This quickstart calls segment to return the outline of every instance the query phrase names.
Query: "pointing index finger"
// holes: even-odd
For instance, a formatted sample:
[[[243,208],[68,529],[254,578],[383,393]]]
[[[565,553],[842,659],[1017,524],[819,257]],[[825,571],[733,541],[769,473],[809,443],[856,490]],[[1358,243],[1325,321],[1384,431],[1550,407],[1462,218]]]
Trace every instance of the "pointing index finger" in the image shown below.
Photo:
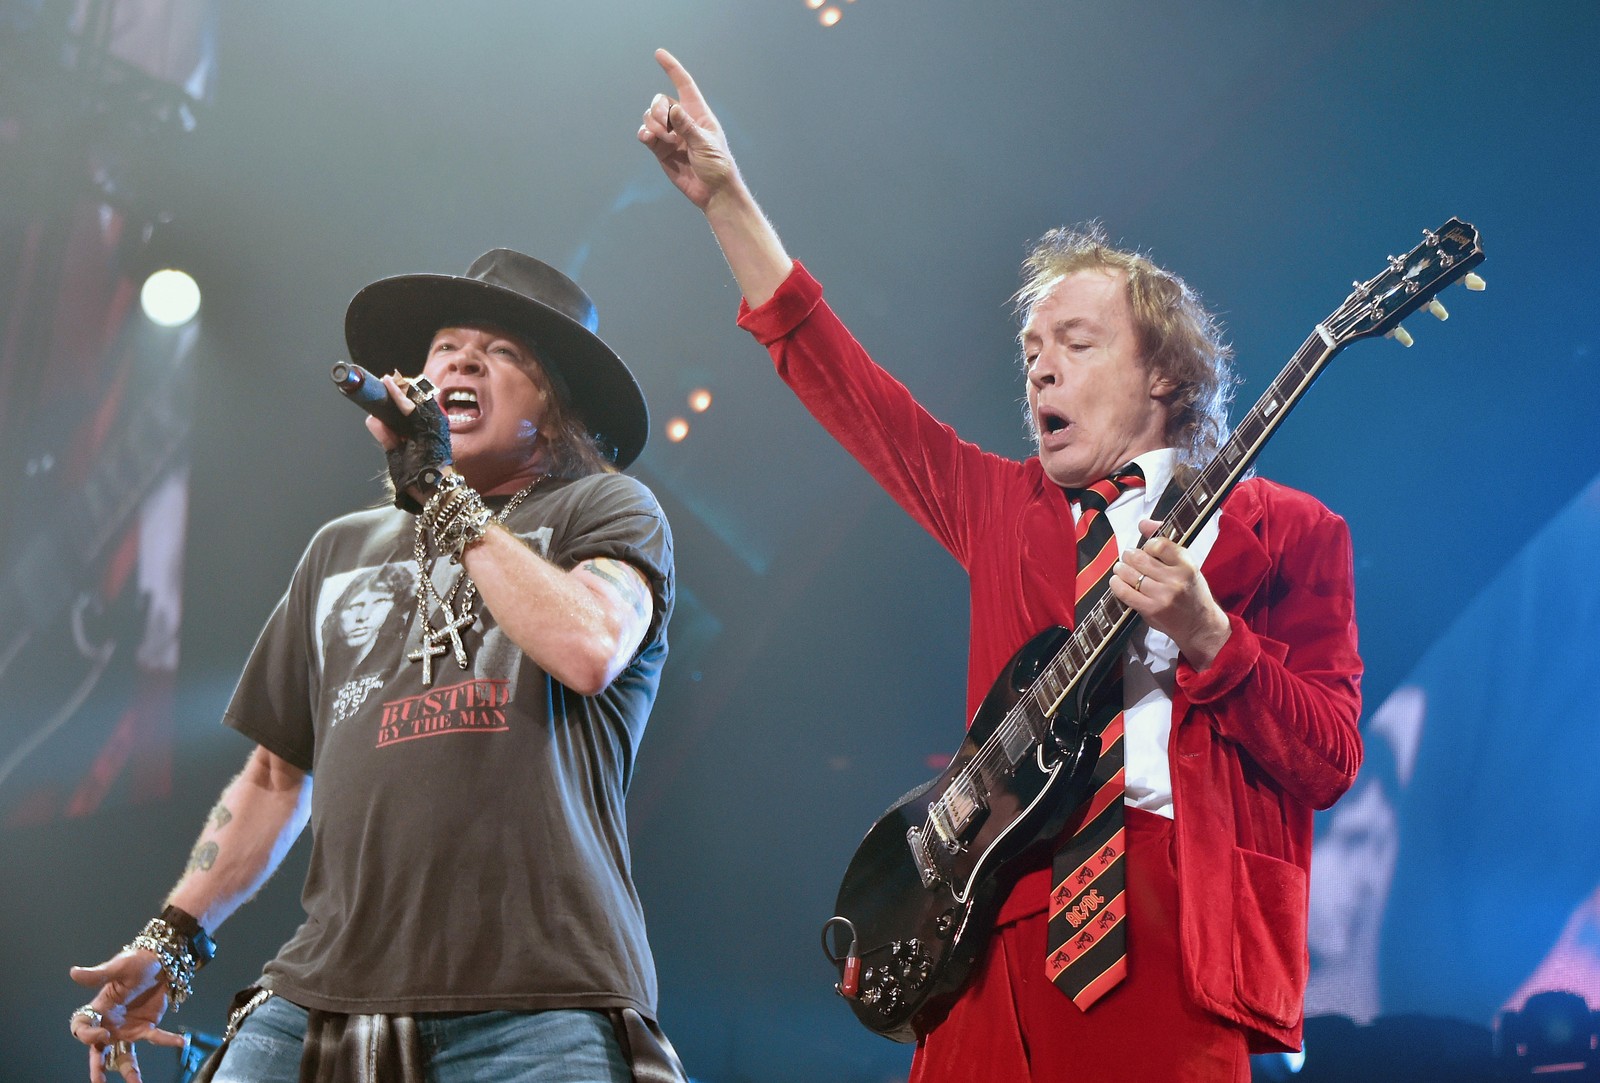
[[[681,104],[694,106],[700,109],[706,109],[706,103],[693,78],[681,62],[666,49],[658,48],[655,53],[655,57],[673,84]]]

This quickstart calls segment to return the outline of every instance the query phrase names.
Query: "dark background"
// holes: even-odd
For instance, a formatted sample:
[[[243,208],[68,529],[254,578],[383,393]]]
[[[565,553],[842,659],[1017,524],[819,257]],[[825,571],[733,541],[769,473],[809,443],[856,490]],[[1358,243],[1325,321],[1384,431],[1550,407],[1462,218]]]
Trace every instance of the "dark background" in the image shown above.
[[[1025,456],[1010,297],[1026,242],[1054,225],[1091,218],[1185,276],[1223,318],[1237,350],[1248,404],[1349,289],[1452,214],[1482,229],[1487,292],[1448,291],[1449,323],[1413,316],[1416,348],[1362,342],[1339,359],[1260,460],[1262,473],[1316,494],[1354,530],[1367,702],[1378,704],[1500,567],[1600,470],[1594,374],[1600,7],[1587,3],[1336,2],[850,3],[829,30],[801,0],[637,2],[278,0],[217,10],[214,84],[192,133],[136,155],[146,204],[170,212],[173,248],[205,289],[197,365],[175,786],[167,802],[113,801],[92,817],[15,827],[0,834],[0,1079],[77,1079],[83,1061],[64,1024],[81,997],[64,970],[108,955],[160,904],[211,801],[249,749],[215,722],[249,646],[315,526],[374,497],[378,459],[356,415],[325,386],[349,296],[373,278],[419,270],[460,272],[480,251],[502,244],[536,254],[573,274],[598,302],[602,335],[632,365],[654,409],[653,441],[636,468],[674,519],[681,596],[670,663],[630,799],[635,868],[662,976],[662,1019],[697,1079],[885,1081],[903,1076],[908,1052],[863,1032],[835,999],[816,935],[853,844],[890,799],[932,774],[927,757],[953,751],[961,733],[966,607],[960,573],[816,427],[770,373],[763,352],[732,325],[738,295],[699,215],[671,191],[633,134],[652,93],[667,89],[650,51],[670,46],[700,79],[761,202],[860,339],[936,413],[990,449]],[[224,952],[176,1023],[218,1031],[225,1002],[296,924],[300,855],[218,936]],[[1549,573],[1590,576],[1597,545],[1582,536]],[[37,754],[48,771],[82,753],[66,738]],[[685,393],[704,385],[716,398],[706,415],[686,414]],[[661,425],[679,413],[693,421],[688,440],[669,444]],[[11,3],[26,28],[41,5]]]

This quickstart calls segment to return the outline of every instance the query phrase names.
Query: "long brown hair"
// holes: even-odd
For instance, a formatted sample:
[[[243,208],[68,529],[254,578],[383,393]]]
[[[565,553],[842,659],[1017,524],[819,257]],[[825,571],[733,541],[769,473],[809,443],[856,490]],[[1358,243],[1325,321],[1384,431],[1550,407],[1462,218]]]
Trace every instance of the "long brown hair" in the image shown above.
[[[599,473],[616,473],[616,468],[601,450],[595,438],[568,403],[564,386],[537,359],[541,355],[536,343],[529,343],[529,353],[536,360],[529,373],[545,394],[546,412],[537,439],[547,454],[546,471],[554,477],[573,479]]]

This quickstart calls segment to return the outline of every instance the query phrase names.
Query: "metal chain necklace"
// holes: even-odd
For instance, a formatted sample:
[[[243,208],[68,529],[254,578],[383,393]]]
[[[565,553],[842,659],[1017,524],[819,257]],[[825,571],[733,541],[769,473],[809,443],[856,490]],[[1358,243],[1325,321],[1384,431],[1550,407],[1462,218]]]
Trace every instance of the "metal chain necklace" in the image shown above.
[[[446,551],[435,551],[432,527],[435,517],[424,514],[417,517],[413,551],[418,570],[417,623],[421,636],[419,647],[406,655],[409,661],[422,661],[422,683],[431,686],[433,679],[433,659],[451,650],[459,669],[467,670],[470,662],[461,633],[477,619],[474,610],[478,592],[463,563],[459,574],[445,597],[439,595],[432,579],[432,566]],[[521,504],[548,475],[541,474],[509,500],[504,508],[493,517],[493,522],[504,525],[508,515]],[[432,622],[432,611],[436,607],[443,622],[436,628]],[[461,563],[459,553],[452,556],[452,562]]]

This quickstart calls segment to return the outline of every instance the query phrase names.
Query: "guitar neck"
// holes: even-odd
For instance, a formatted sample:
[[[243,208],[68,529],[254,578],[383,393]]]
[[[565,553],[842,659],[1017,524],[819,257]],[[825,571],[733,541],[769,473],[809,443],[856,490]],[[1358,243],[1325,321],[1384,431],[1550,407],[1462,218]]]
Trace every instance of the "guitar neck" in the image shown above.
[[[1342,347],[1322,338],[1326,331],[1319,325],[1318,332],[1309,337],[1255,405],[1247,412],[1209,463],[1192,479],[1156,534],[1186,547],[1192,544],[1213,514],[1243,476],[1288,415]]]

